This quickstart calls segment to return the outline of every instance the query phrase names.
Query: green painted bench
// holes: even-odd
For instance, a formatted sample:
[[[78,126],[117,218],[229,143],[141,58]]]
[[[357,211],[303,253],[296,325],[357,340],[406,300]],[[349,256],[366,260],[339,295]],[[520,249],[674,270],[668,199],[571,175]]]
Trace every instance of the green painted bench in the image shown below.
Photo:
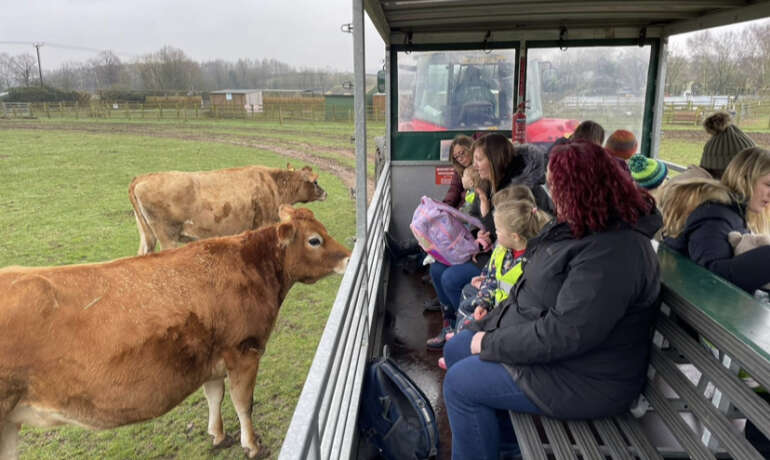
[[[746,440],[742,430],[743,420],[749,419],[770,439],[770,405],[753,391],[747,379],[770,389],[770,310],[744,292],[687,259],[661,246],[658,253],[662,278],[662,305],[653,340],[647,384],[633,413],[645,416],[639,420],[630,413],[617,417],[596,420],[567,421],[510,412],[523,459],[637,459],[687,458],[700,459],[731,458],[743,460],[765,458]],[[674,440],[673,446],[660,440],[667,437]],[[752,378],[742,378],[738,375],[741,370]]]

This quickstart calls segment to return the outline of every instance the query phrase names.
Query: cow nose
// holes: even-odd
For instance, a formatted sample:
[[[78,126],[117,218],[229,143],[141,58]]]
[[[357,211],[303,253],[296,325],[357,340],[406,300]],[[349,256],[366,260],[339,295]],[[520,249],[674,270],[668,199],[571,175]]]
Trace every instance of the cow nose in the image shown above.
[[[334,270],[335,273],[340,274],[344,274],[347,265],[349,261],[349,257],[346,257],[340,261],[337,265]]]
[[[322,190],[322,192],[320,196],[319,201],[322,201],[326,199],[327,197],[327,192],[324,190]]]

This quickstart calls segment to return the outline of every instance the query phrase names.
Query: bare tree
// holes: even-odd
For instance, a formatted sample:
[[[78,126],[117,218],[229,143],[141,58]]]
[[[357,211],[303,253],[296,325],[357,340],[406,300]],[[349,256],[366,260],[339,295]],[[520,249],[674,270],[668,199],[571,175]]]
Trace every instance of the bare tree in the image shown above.
[[[27,53],[23,54],[17,55],[10,59],[10,64],[12,73],[17,84],[27,87],[31,86],[33,78],[37,73],[37,60],[33,55]]]
[[[99,53],[97,57],[90,62],[92,68],[95,76],[97,87],[102,89],[115,87],[119,85],[123,71],[123,66],[119,57],[109,50],[106,50]]]

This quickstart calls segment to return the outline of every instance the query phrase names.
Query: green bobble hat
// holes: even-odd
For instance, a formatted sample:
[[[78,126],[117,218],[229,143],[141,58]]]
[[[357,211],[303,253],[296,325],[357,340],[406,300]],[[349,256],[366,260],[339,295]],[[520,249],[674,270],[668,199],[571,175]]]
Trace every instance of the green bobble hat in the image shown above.
[[[717,112],[707,118],[704,122],[704,127],[708,133],[712,135],[711,139],[704,145],[700,166],[709,170],[724,171],[728,164],[737,153],[747,148],[756,146],[755,142],[733,124],[730,114],[723,112]]]
[[[649,190],[654,189],[661,185],[666,177],[668,172],[666,164],[658,160],[646,157],[640,154],[636,154],[629,159],[628,164],[633,179],[642,187]]]

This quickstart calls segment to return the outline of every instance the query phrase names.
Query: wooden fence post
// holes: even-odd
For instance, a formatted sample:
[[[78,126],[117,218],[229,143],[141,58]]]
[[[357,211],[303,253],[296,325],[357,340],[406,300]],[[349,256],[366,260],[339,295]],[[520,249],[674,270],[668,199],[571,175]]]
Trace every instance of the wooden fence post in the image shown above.
[[[159,103],[158,105],[159,113],[158,118],[161,119],[163,118],[163,109],[162,104]]]
[[[49,119],[51,118],[48,105],[46,101],[44,104],[44,109],[46,114]]]
[[[279,124],[282,125],[283,125],[283,121],[282,106],[279,105],[279,112],[278,110],[279,118]]]

